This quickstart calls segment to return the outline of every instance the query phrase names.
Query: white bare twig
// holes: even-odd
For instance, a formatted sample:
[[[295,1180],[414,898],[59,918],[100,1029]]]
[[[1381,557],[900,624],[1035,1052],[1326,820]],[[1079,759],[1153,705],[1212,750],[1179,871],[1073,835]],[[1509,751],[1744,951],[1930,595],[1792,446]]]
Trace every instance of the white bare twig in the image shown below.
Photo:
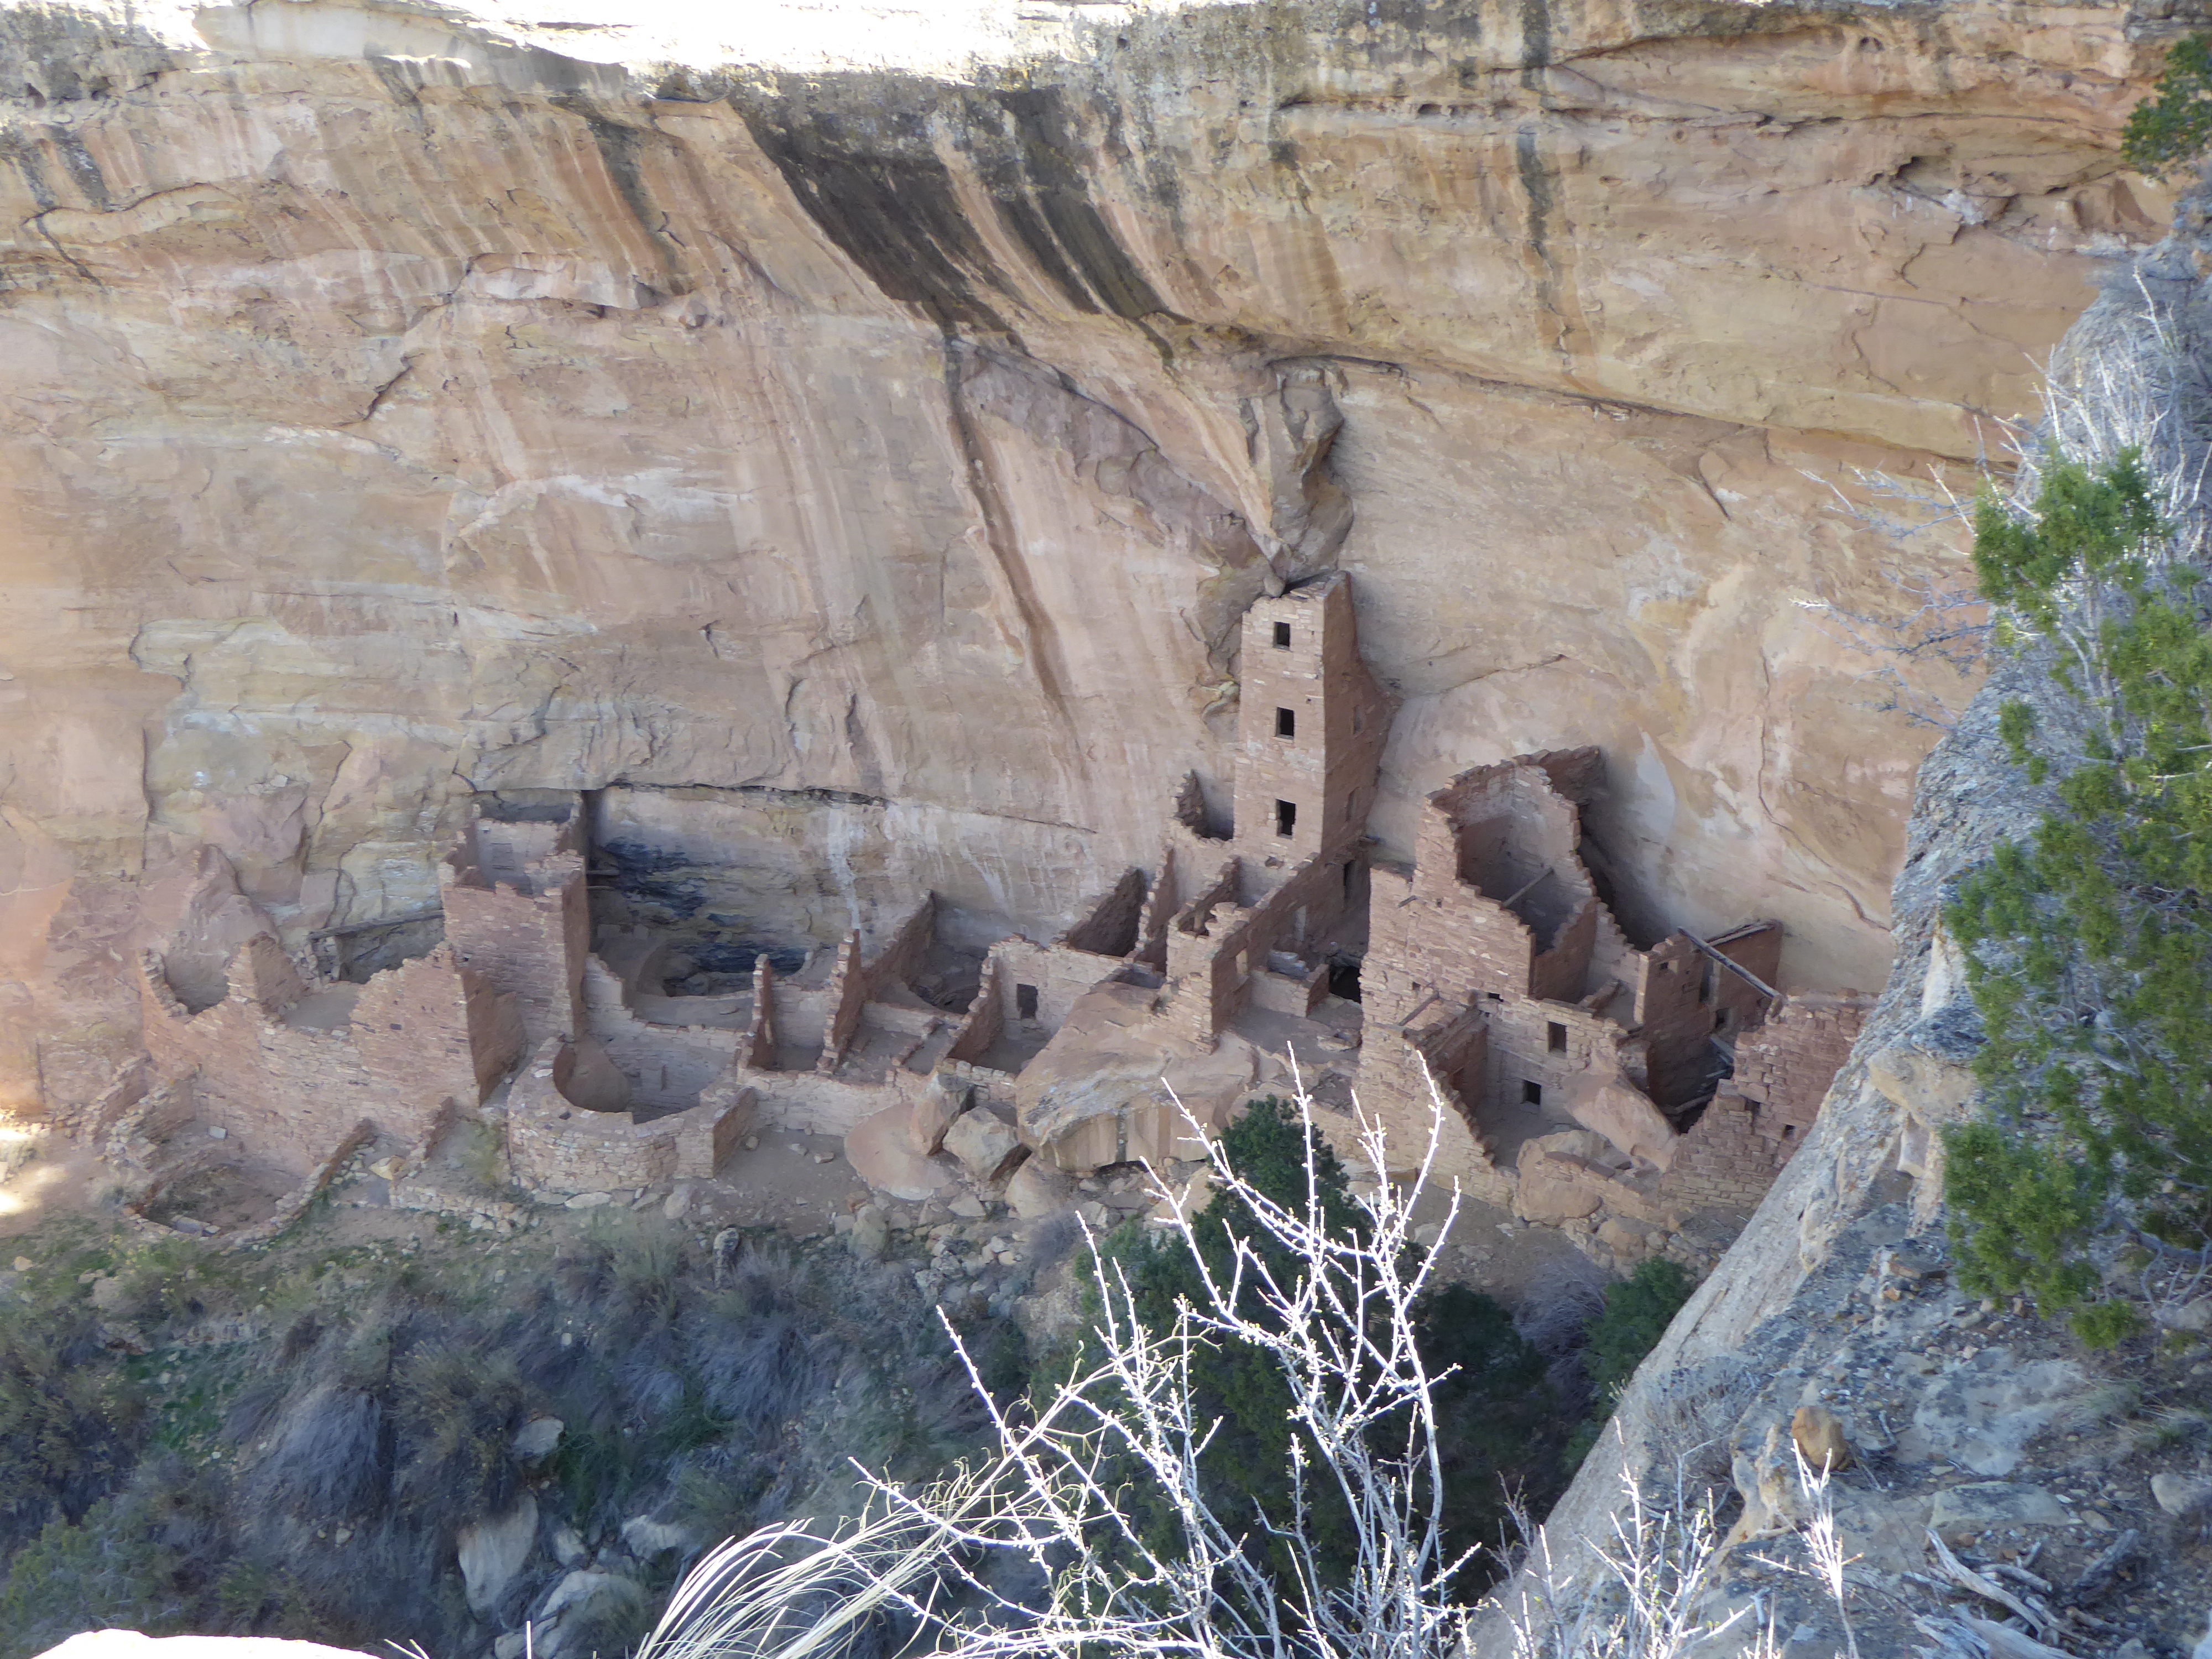
[[[1301,1086],[1297,1098],[1310,1153],[1302,1202],[1281,1204],[1255,1189],[1212,1147],[1214,1187],[1242,1205],[1249,1232],[1206,1250],[1190,1217],[1164,1204],[1201,1287],[1164,1333],[1146,1328],[1121,1267],[1091,1241],[1098,1322],[1077,1372],[1033,1408],[987,1402],[995,1440],[989,1455],[920,1491],[866,1474],[867,1512],[833,1531],[776,1527],[714,1551],[687,1577],[638,1659],[832,1659],[872,1625],[887,1619],[915,1651],[966,1659],[1460,1659],[1475,1613],[1455,1594],[1467,1559],[1449,1553],[1444,1530],[1444,1471],[1429,1376],[1415,1340],[1415,1305],[1433,1273],[1433,1255],[1412,1239],[1412,1203],[1433,1167],[1444,1118],[1437,1098],[1417,1179],[1358,1197],[1358,1226],[1332,1227],[1316,1171],[1311,1102]],[[1599,1583],[1580,1587],[1549,1571],[1551,1541],[1536,1528],[1521,1588],[1519,1659],[1678,1659],[1757,1615],[1708,1607],[1720,1545],[1709,1493],[1658,1505],[1629,1480]],[[1200,1418],[1191,1369],[1201,1349],[1231,1342],[1267,1356],[1286,1384],[1293,1424],[1290,1513],[1246,1521],[1218,1509],[1200,1462],[1218,1425]],[[1346,1515],[1349,1559],[1323,1560],[1311,1520],[1323,1501]],[[1387,1168],[1381,1129],[1369,1123],[1362,1141],[1369,1162]],[[1140,1482],[1164,1528],[1140,1523],[1131,1485]],[[1773,1659],[1772,1632],[1760,1629],[1746,1659]]]

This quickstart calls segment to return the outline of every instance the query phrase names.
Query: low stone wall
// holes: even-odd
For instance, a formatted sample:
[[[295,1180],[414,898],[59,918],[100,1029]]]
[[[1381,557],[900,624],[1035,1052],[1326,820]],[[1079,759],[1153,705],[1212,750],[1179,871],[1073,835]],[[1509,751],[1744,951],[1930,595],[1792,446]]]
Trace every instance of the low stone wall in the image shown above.
[[[817,1073],[743,1070],[736,1074],[757,1094],[759,1121],[769,1126],[791,1131],[841,1135],[847,1133],[868,1117],[895,1104],[910,1106],[919,1097],[928,1079],[897,1067],[883,1083],[856,1083]]]
[[[725,1081],[709,1087],[696,1107],[641,1124],[626,1113],[599,1113],[574,1104],[561,1087],[574,1061],[567,1042],[554,1038],[538,1047],[509,1091],[507,1141],[514,1176],[526,1186],[571,1193],[655,1187],[679,1178],[710,1176],[749,1124],[759,1097],[750,1086]]]

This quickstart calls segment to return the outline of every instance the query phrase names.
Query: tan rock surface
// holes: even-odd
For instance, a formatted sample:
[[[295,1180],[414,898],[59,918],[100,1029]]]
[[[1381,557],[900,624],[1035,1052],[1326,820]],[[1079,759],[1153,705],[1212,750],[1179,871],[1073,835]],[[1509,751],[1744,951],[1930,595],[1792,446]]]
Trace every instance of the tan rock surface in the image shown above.
[[[2163,44],[2115,6],[1546,8],[1213,8],[1150,0],[1103,24],[1026,22],[1017,6],[764,8],[738,43],[678,37],[675,9],[638,6],[539,31],[521,14],[266,0],[256,6],[0,10],[10,153],[0,203],[0,1104],[82,1105],[136,1042],[128,953],[171,933],[205,846],[288,935],[430,904],[434,850],[471,787],[594,788],[603,842],[737,867],[721,881],[777,927],[823,940],[933,887],[957,929],[1050,936],[1080,896],[1153,854],[1158,811],[1188,767],[1222,775],[1237,609],[1267,582],[1338,562],[1358,574],[1369,661],[1402,695],[1374,828],[1401,852],[1421,793],[1468,763],[1574,741],[1604,744],[1615,791],[1594,830],[1632,924],[1785,919],[1794,983],[1875,983],[1919,729],[1870,708],[1869,670],[1820,607],[1893,615],[1910,607],[1882,573],[1957,568],[1836,510],[1858,465],[1926,476],[2029,402],[2033,364],[2085,301],[2100,255],[2149,237],[2164,201],[2113,166],[2115,132]]]

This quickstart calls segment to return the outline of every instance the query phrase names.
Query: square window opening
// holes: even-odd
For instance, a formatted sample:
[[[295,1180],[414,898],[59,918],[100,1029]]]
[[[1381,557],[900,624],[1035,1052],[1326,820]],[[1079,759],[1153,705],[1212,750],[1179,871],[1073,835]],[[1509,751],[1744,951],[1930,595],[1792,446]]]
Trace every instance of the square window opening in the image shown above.
[[[1296,803],[1278,799],[1275,803],[1275,832],[1279,837],[1291,837],[1295,834],[1297,814]]]
[[[1542,1087],[1537,1081],[1525,1079],[1522,1084],[1522,1101],[1524,1105],[1540,1107],[1542,1103]]]
[[[1038,1016],[1038,990],[1035,985],[1018,984],[1016,988],[1016,1012],[1018,1018],[1024,1021],[1034,1021]]]
[[[1273,644],[1275,648],[1288,649],[1291,643],[1291,628],[1290,623],[1279,621],[1273,623]]]
[[[1293,738],[1296,734],[1296,715],[1294,710],[1287,708],[1279,708],[1276,711],[1275,731],[1278,738]]]
[[[1794,1139],[1795,1125],[1783,1125],[1782,1129],[1782,1137],[1785,1141]]]
[[[1547,1022],[1547,1049],[1553,1054],[1565,1054],[1567,1049],[1567,1032],[1565,1024],[1556,1022]]]
[[[1719,1031],[1725,1028],[1728,1017],[1727,1011],[1723,1009],[1716,1012],[1713,1022],[1713,1030]]]

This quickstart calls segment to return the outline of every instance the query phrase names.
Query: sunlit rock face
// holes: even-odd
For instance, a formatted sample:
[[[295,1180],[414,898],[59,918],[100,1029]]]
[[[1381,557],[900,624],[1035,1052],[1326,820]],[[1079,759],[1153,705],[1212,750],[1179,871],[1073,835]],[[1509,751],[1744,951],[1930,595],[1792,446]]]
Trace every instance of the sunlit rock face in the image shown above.
[[[2034,396],[2034,364],[2087,301],[2104,259],[2154,236],[2166,204],[2115,161],[2117,131],[2162,49],[2118,7],[1388,3],[1042,8],[763,7],[748,39],[722,44],[648,1],[560,16],[270,0],[173,12],[18,4],[0,11],[0,1102],[82,1103],[136,1042],[128,956],[209,907],[204,846],[291,938],[434,903],[434,850],[471,788],[591,788],[631,859],[763,871],[775,933],[830,937],[931,887],[970,934],[1049,933],[1127,864],[1152,862],[1161,812],[1187,770],[1225,780],[1239,610],[1264,588],[1335,565],[1356,574],[1364,652],[1400,700],[1373,825],[1385,854],[1407,851],[1422,793],[1465,766],[1553,745],[1601,744],[1611,782],[1589,853],[1634,928],[1784,919],[1794,985],[1877,984],[1911,773],[1933,733],[1893,710],[1838,611],[1893,618],[1958,560],[1940,533],[1901,543],[1865,517],[1857,468],[1954,480]],[[1955,702],[1963,683],[1907,662],[1913,686]]]

